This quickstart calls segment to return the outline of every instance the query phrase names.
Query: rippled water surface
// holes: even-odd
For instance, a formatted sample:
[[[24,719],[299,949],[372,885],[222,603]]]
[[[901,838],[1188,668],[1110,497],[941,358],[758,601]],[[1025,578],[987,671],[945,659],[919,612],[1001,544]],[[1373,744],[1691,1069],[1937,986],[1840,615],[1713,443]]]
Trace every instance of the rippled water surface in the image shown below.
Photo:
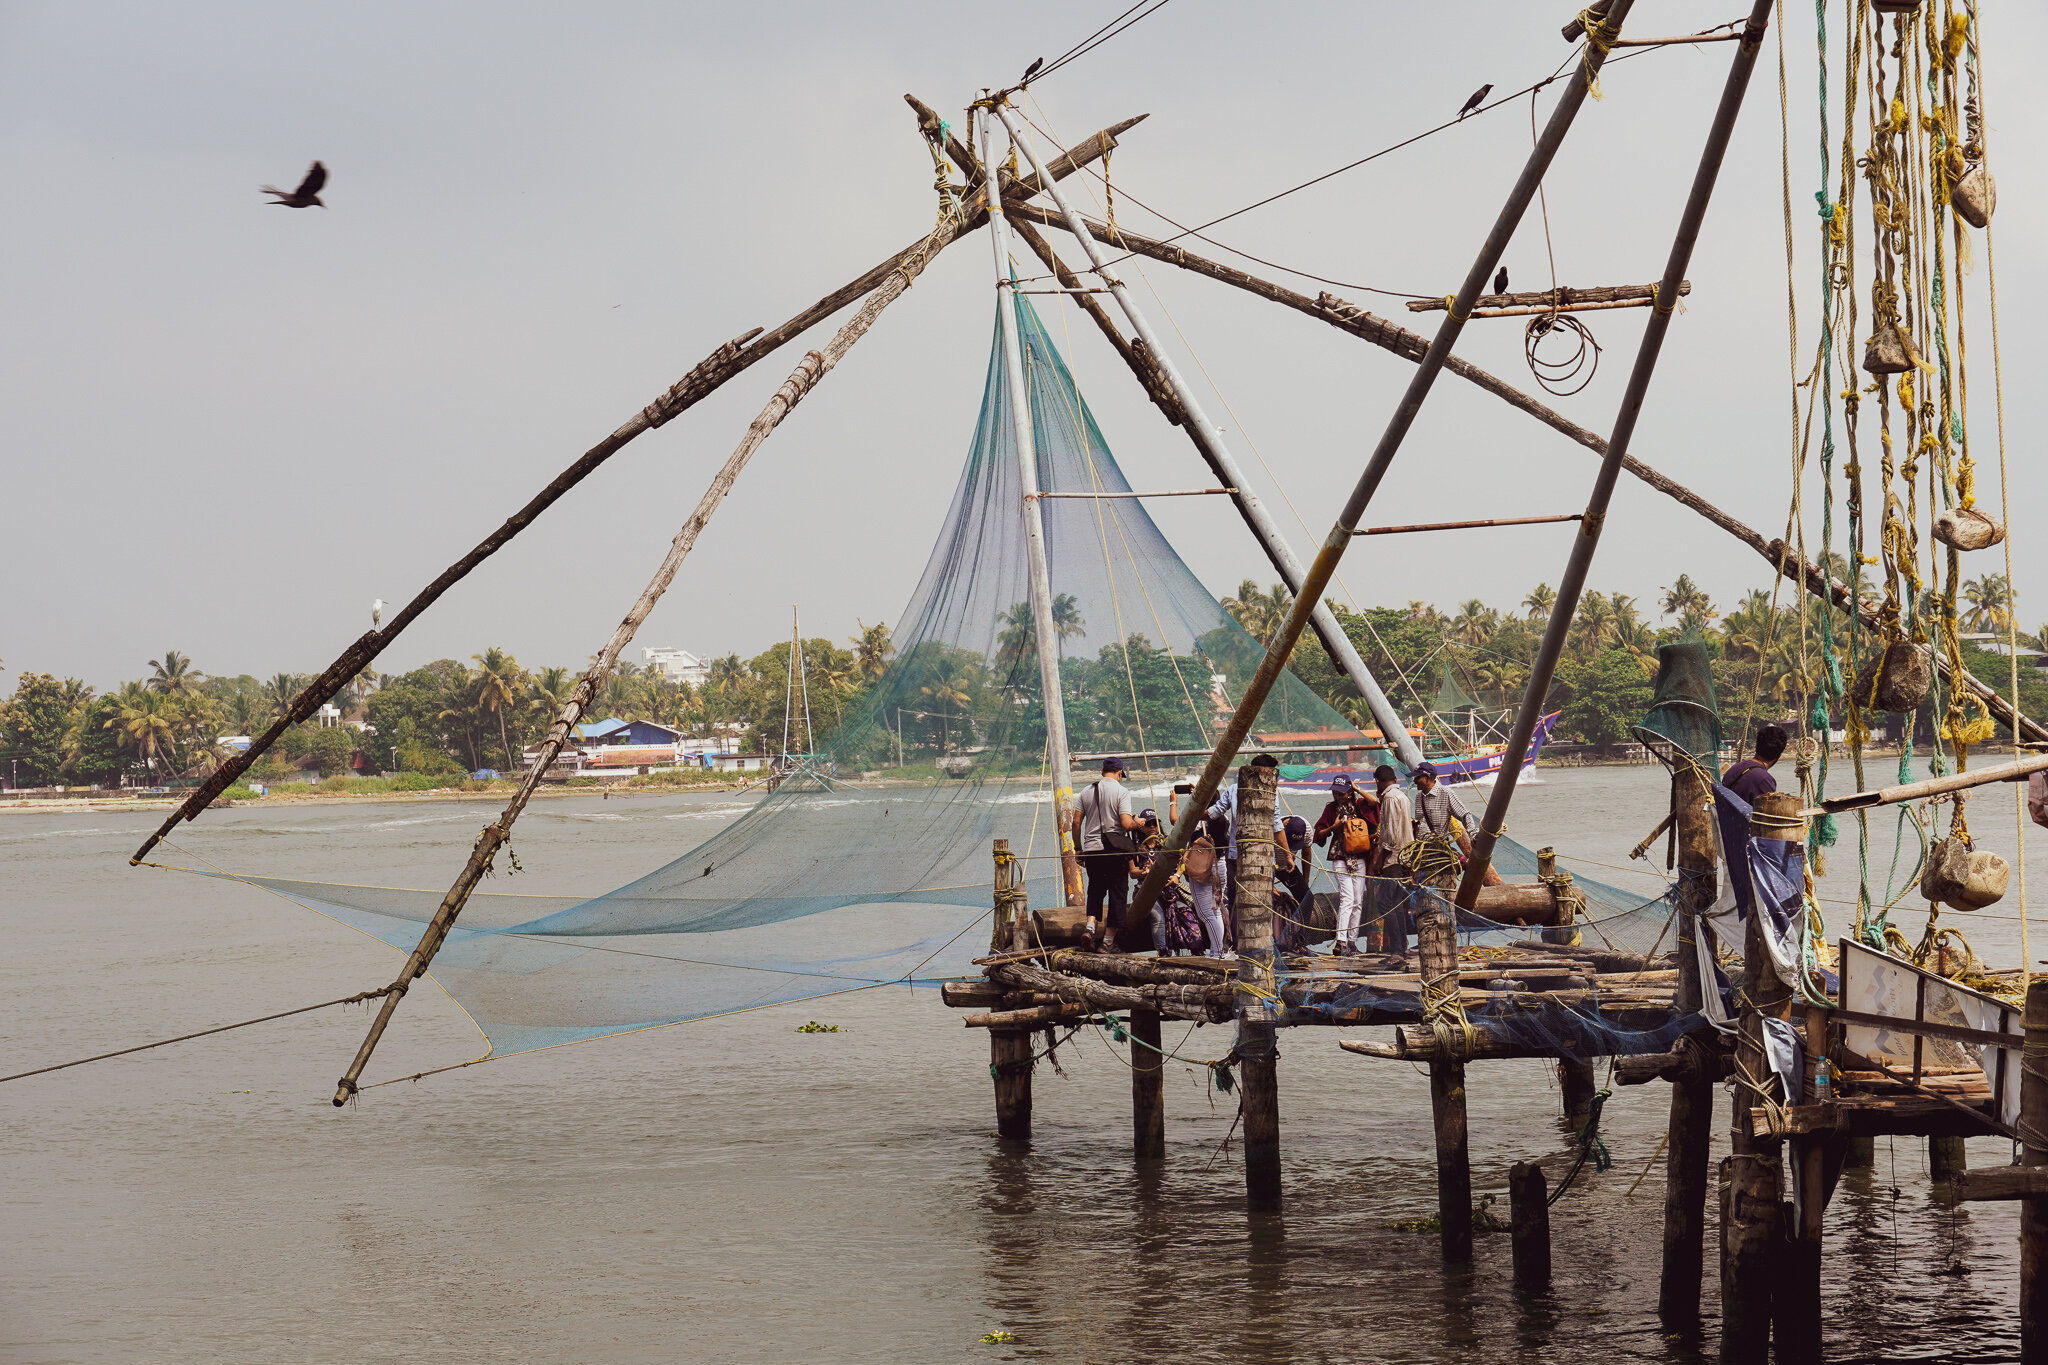
[[[1304,1028],[1282,1035],[1281,1097],[1286,1213],[1248,1220],[1230,1106],[1193,1066],[1168,1063],[1168,1160],[1142,1172],[1129,1159],[1129,1073],[1120,1050],[1084,1032],[1037,1078],[1035,1142],[1023,1152],[994,1141],[986,1042],[927,991],[887,988],[524,1056],[370,1092],[349,1111],[327,1101],[367,1022],[361,1009],[338,1009],[0,1087],[1,1358],[11,1361],[933,1360],[1690,1361],[1710,1351],[1718,1285],[1706,1284],[1707,1340],[1667,1341],[1655,1321],[1666,1088],[1619,1088],[1605,1112],[1613,1169],[1584,1179],[1553,1211],[1557,1292],[1539,1301],[1515,1296],[1505,1236],[1481,1238],[1475,1269],[1447,1276],[1432,1237],[1392,1230],[1434,1206],[1426,1079],[1412,1068],[1342,1054],[1336,1039],[1379,1031]],[[125,866],[153,814],[0,814],[1,1003],[7,1072],[380,986],[399,960],[385,947],[251,887]],[[1847,1173],[1828,1216],[1826,1325],[1832,1360],[2004,1360],[2016,1354],[2016,1213],[2011,1205],[1948,1206],[1929,1189],[1922,1140],[1879,1140],[1876,1170]],[[176,862],[390,885],[445,886],[490,806],[422,803],[217,811],[180,833]],[[521,891],[604,890],[668,861],[744,808],[727,795],[544,801],[521,822]],[[1634,888],[1653,884],[1613,868],[1666,809],[1660,769],[1550,771],[1518,796],[1510,833],[1584,856],[1580,871]],[[1570,1143],[1545,1064],[1476,1063],[1469,1080],[1475,1187],[1504,1203],[1508,1165],[1533,1158],[1561,1172]],[[477,1032],[443,995],[422,987],[407,999],[371,1070],[376,1079],[464,1061],[483,1050]],[[1966,929],[1995,963],[2018,960],[2017,893]],[[1191,1060],[1225,1052],[1226,1030],[1168,1025],[1167,1044]],[[2005,788],[1975,820],[1979,838],[2010,856],[2015,837]],[[1853,895],[1853,836],[1838,851],[1824,895]],[[2007,1143],[1972,1141],[1973,1164],[2007,1162]],[[2029,856],[2035,886],[2048,885],[2048,830]],[[812,1016],[842,1026],[836,1035],[795,1032]]]

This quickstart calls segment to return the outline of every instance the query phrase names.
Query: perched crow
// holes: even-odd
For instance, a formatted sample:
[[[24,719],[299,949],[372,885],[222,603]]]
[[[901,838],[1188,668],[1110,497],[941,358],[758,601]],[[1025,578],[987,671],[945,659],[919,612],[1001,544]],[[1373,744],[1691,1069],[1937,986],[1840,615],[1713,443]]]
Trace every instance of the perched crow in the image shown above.
[[[1474,110],[1483,102],[1492,89],[1492,84],[1484,85],[1468,98],[1458,113],[1458,118],[1461,119]]]
[[[1504,294],[1508,292],[1509,278],[1507,268],[1503,266],[1498,270],[1493,283],[1493,292],[1497,294]]]
[[[327,170],[321,162],[316,159],[311,165],[305,176],[296,188],[289,192],[267,185],[260,187],[260,192],[276,197],[272,201],[274,205],[298,208],[313,206],[326,207],[318,196],[327,178]]]
[[[1044,64],[1044,59],[1041,57],[1036,59],[1027,67],[1019,81],[1020,85],[1028,83]]]

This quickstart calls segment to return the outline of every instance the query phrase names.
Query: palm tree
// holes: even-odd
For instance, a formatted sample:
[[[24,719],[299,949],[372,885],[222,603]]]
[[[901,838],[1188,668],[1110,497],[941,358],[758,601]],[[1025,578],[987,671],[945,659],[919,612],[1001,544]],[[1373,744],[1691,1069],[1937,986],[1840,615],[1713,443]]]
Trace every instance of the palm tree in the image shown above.
[[[1987,574],[1963,584],[1962,595],[1969,608],[1962,616],[1962,622],[1969,631],[2002,630],[2012,625],[2011,595],[2005,575]]]
[[[515,766],[505,723],[506,713],[517,706],[525,673],[513,657],[496,647],[490,647],[483,654],[471,656],[480,665],[475,684],[475,704],[483,713],[495,716],[501,737],[501,745],[507,769]]]
[[[1051,616],[1061,660],[1063,663],[1063,646],[1068,639],[1078,638],[1085,634],[1085,622],[1080,613],[1077,600],[1070,594],[1058,594],[1051,603]]]
[[[288,673],[278,673],[260,685],[261,699],[266,704],[270,719],[274,720],[288,713],[292,703],[303,686],[299,675]]]
[[[1532,620],[1549,615],[1556,601],[1556,592],[1546,583],[1540,583],[1522,601],[1521,605],[1525,609],[1527,617]]]
[[[131,750],[146,766],[153,767],[160,748],[167,747],[175,738],[174,713],[164,694],[132,682],[124,685],[115,702],[115,711],[104,724],[104,728],[115,731],[122,746]]]
[[[1458,615],[1448,622],[1447,633],[1455,643],[1475,648],[1485,644],[1498,624],[1498,614],[1476,598],[1462,602]]]
[[[885,622],[868,625],[857,619],[861,634],[848,640],[854,647],[857,667],[860,677],[871,684],[879,681],[888,667],[888,661],[895,651],[889,627]]]
[[[1707,593],[1687,574],[1681,573],[1674,582],[1663,590],[1660,599],[1661,615],[1686,617],[1696,611],[1701,614],[1696,618],[1702,622],[1712,620],[1717,614]]]
[[[950,708],[955,705],[964,707],[972,701],[965,687],[968,682],[963,666],[956,664],[946,672],[935,676],[929,684],[920,687],[919,691],[941,709],[942,729],[942,755],[950,754]]]
[[[1426,624],[1440,621],[1441,617],[1433,604],[1412,598],[1406,605],[1406,614],[1411,621]]]
[[[541,718],[543,725],[550,728],[566,706],[580,678],[564,667],[548,667],[528,676],[526,684],[527,700]]]
[[[1598,592],[1588,591],[1583,594],[1571,630],[1576,652],[1583,658],[1588,658],[1604,649],[1618,624],[1618,617],[1609,598]]]
[[[1247,633],[1262,643],[1272,638],[1284,622],[1292,606],[1292,596],[1282,584],[1275,583],[1269,590],[1261,590],[1252,579],[1241,581],[1236,596],[1224,598],[1221,604]]]
[[[153,659],[148,662],[155,672],[147,685],[151,690],[165,694],[171,694],[191,687],[204,680],[204,674],[193,669],[190,658],[172,650],[166,650],[161,661]]]

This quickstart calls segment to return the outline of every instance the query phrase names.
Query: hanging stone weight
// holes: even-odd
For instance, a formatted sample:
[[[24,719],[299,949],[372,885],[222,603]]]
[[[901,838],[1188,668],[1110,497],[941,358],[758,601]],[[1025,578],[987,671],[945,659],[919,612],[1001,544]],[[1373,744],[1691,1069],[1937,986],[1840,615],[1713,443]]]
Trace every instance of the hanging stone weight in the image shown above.
[[[1981,229],[1987,226],[1996,208],[1996,187],[1994,178],[1981,162],[1970,166],[1951,188],[1951,202],[1958,216],[1973,227]]]
[[[1862,366],[1869,373],[1879,375],[1906,373],[1914,368],[1913,358],[1907,342],[1894,323],[1887,320],[1880,322],[1867,344]]]
[[[1934,538],[1958,550],[1965,551],[1982,549],[1997,545],[2006,538],[2006,529],[1999,520],[1976,508],[1950,508],[1937,515],[1933,529]]]
[[[2007,861],[1995,853],[1974,849],[1959,839],[1951,837],[1938,841],[1929,852],[1921,883],[1921,893],[1930,900],[1963,911],[1974,911],[1997,902],[2005,892],[2010,872]]]
[[[1859,703],[1875,711],[1915,713],[1927,697],[1931,682],[1929,654],[1925,648],[1902,640],[1887,645],[1881,654],[1865,663],[1854,681],[1852,694]]]

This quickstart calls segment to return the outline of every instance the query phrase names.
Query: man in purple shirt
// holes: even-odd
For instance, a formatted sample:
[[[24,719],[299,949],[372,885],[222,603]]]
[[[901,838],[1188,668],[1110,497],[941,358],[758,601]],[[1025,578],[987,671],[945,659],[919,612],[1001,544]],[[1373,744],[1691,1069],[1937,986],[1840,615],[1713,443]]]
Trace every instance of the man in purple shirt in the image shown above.
[[[1753,757],[1735,762],[1724,775],[1722,784],[1743,801],[1753,806],[1761,795],[1777,791],[1777,784],[1769,769],[1782,755],[1787,744],[1787,733],[1776,724],[1767,724],[1757,731]]]

